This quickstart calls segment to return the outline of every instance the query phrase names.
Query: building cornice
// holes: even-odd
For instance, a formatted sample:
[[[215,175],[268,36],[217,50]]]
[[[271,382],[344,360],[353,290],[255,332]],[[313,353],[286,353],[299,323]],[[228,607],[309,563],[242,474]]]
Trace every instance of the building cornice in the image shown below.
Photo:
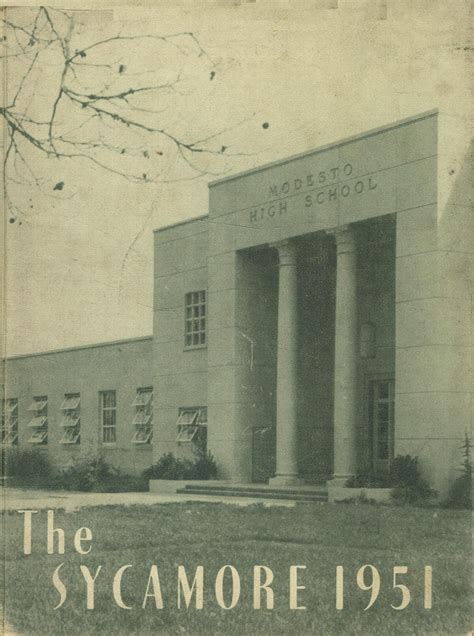
[[[152,335],[148,336],[143,336],[139,337],[94,343],[63,348],[23,354],[19,354],[6,357],[5,360],[8,361],[18,359],[34,357],[81,350],[90,349],[109,346],[120,345],[148,340],[152,341],[153,337]]]
[[[438,115],[438,109],[428,111],[379,127],[351,136],[336,141],[310,150],[277,160],[221,178],[211,181],[207,184],[209,188],[252,174],[255,174],[278,166],[287,164],[295,160],[322,153],[328,150],[336,148],[376,135],[411,124],[412,123],[433,117]]]

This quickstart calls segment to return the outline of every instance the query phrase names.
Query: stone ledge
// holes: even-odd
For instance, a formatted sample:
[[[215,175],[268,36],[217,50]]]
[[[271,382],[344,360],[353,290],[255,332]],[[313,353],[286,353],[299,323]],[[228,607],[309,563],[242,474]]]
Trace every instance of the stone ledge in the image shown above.
[[[328,499],[329,503],[334,503],[348,501],[352,499],[356,499],[360,497],[364,497],[368,500],[372,500],[378,503],[390,503],[393,488],[379,488],[361,487],[357,488],[341,486],[333,486],[328,482]]]

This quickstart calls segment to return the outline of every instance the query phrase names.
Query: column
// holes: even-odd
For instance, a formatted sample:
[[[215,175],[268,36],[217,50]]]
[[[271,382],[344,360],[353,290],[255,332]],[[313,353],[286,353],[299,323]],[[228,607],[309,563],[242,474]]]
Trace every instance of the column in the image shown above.
[[[357,465],[356,460],[357,381],[357,328],[356,243],[354,229],[347,225],[331,231],[336,241],[337,259],[335,338],[334,401],[334,470],[333,483],[343,486],[348,477],[356,474]]]
[[[277,355],[277,399],[276,452],[276,476],[269,481],[273,485],[280,486],[293,485],[301,483],[298,474],[297,457],[298,453],[297,444],[298,440],[297,431],[297,278],[296,246],[293,241],[284,241],[273,245],[278,250],[279,258],[278,334]]]

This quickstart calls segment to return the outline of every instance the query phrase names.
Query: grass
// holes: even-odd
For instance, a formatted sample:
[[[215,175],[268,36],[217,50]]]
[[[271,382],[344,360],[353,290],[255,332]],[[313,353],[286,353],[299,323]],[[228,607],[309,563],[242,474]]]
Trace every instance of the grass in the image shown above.
[[[46,512],[33,515],[33,554],[24,556],[22,517],[16,512],[3,515],[6,533],[6,624],[17,634],[241,634],[250,635],[297,634],[345,635],[356,634],[465,634],[470,630],[471,522],[470,512],[428,508],[310,504],[289,508],[253,506],[244,508],[199,502],[151,506],[91,508],[68,514],[57,511],[54,524],[66,530],[66,555],[46,555]],[[176,608],[177,565],[185,565],[190,578],[199,564],[204,566],[204,610]],[[233,610],[220,609],[215,599],[214,583],[217,570],[227,563],[235,566],[241,577],[241,600]],[[257,563],[270,567],[274,575],[275,610],[252,609],[252,570]],[[381,578],[381,593],[371,610],[363,611],[370,594],[357,588],[355,577],[357,569],[368,562],[378,568]],[[152,563],[158,565],[164,609],[155,609],[152,598],[145,609],[141,608]],[[308,608],[300,611],[288,609],[290,564],[307,565],[298,583],[307,587],[299,592],[299,602]],[[400,591],[392,589],[393,567],[397,565],[408,566],[408,574],[399,580],[410,588],[412,603],[399,612],[389,606],[400,602]],[[85,583],[78,567],[82,564],[94,571],[99,564],[103,566],[96,582],[95,610],[85,610]],[[72,542],[75,529],[86,525],[93,531],[92,551],[83,557],[75,552]],[[112,597],[112,580],[117,568],[127,564],[134,565],[123,574],[123,599],[133,610],[118,609]],[[335,610],[335,565],[345,566],[345,609]],[[423,566],[433,567],[433,609],[423,609]],[[67,588],[65,605],[54,611],[59,595],[52,583],[52,572],[64,561],[60,576]]]

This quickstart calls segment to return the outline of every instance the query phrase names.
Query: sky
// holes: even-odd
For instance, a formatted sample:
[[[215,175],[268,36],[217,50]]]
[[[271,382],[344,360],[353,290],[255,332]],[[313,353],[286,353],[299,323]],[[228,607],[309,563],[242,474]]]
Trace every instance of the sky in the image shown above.
[[[153,229],[207,212],[208,181],[310,149],[435,108],[446,112],[457,104],[467,103],[469,92],[466,40],[468,2],[425,0],[321,0],[234,2],[235,1],[161,3],[80,3],[77,47],[120,33],[129,36],[193,32],[206,54],[197,56],[194,47],[156,49],[154,43],[132,40],[122,41],[119,48],[88,60],[94,63],[110,63],[116,76],[118,65],[127,68],[117,82],[169,81],[182,73],[177,92],[144,97],[139,106],[156,112],[143,115],[154,125],[164,124],[177,136],[196,140],[211,136],[210,146],[215,149],[226,147],[223,156],[199,157],[197,164],[202,174],[192,173],[157,135],[143,135],[138,141],[108,125],[104,133],[94,128],[94,135],[117,145],[139,144],[127,167],[133,171],[161,174],[161,180],[135,183],[82,159],[45,159],[33,150],[25,157],[41,180],[42,187],[21,178],[7,180],[8,193],[16,203],[14,219],[6,218],[6,315],[7,355],[12,355],[152,334]],[[58,64],[51,56],[29,88],[29,113],[39,116],[57,88]],[[10,96],[24,66],[12,58],[7,64],[7,84]],[[60,124],[71,127],[75,116],[65,102],[58,115]],[[7,16],[17,19],[36,9],[8,8]],[[95,82],[106,76],[110,69],[90,69]],[[153,155],[149,160],[141,156],[144,149]],[[61,190],[52,190],[57,182],[65,184]],[[75,11],[73,2],[67,3],[68,11]]]

